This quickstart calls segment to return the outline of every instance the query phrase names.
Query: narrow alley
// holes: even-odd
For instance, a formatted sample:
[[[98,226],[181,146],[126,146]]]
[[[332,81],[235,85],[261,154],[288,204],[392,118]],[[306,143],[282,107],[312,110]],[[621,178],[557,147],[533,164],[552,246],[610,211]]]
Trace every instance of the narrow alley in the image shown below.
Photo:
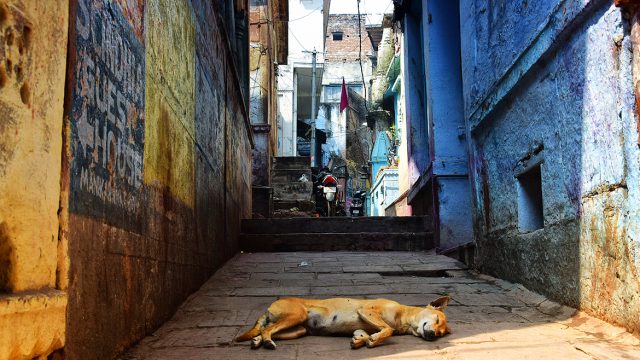
[[[640,0],[0,0],[0,360],[311,359],[640,359]]]

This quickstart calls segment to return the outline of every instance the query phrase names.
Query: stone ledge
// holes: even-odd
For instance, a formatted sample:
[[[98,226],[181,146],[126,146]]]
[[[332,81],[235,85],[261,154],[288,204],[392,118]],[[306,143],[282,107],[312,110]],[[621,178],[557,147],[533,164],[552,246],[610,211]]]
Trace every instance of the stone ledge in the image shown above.
[[[0,359],[31,358],[49,354],[55,350],[63,347],[65,342],[65,332],[67,297],[65,292],[53,289],[35,291],[28,291],[10,294],[0,294]]]

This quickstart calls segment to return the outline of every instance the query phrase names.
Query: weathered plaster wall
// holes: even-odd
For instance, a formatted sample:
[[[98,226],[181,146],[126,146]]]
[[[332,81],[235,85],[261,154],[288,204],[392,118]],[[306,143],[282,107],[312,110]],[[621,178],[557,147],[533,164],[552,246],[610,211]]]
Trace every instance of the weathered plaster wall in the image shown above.
[[[398,89],[393,89],[399,93],[395,96],[395,106],[394,104],[396,126],[400,143],[398,147],[398,172],[399,176],[398,181],[399,187],[400,201],[397,202],[398,206],[394,206],[396,209],[394,215],[411,216],[411,207],[407,202],[407,195],[411,185],[409,172],[408,149],[408,139],[406,115],[407,111],[405,96],[406,92],[404,84],[404,74],[407,74],[405,57],[406,57],[404,49],[407,45],[406,39],[403,33],[399,33],[398,36],[400,63],[400,75],[398,80],[396,80],[399,84]]]
[[[62,127],[68,20],[68,2],[64,0],[40,2],[36,1],[2,0],[0,4],[0,359],[30,358],[47,355],[65,344],[66,279],[65,275],[68,262],[65,245],[59,237],[60,173],[61,169]]]
[[[281,12],[279,1],[252,1],[250,11],[250,37],[249,56],[250,88],[249,115],[254,135],[255,145],[252,154],[252,184],[255,188],[253,198],[254,210],[259,216],[270,217],[269,209],[271,176],[271,157],[277,154],[277,123],[278,115],[276,111],[277,101],[277,76],[274,64],[278,63],[280,57],[286,59],[286,38],[280,38],[286,36],[288,11]],[[268,21],[277,17],[281,22]],[[288,10],[288,2],[284,5]]]
[[[566,7],[567,3],[576,1],[550,0],[523,1],[462,0],[460,5],[461,13],[461,29],[464,34],[478,34],[471,38],[460,38],[464,42],[468,42],[466,48],[473,51],[466,52],[468,64],[474,64],[463,69],[463,77],[467,91],[465,95],[465,108],[467,112],[490,92],[491,87],[511,66],[517,58],[535,39],[541,26],[545,24],[546,20],[556,7]]]
[[[427,96],[425,82],[425,39],[423,35],[423,9],[420,2],[413,1],[409,12],[405,14],[403,21],[403,45],[401,50],[403,55],[401,58],[403,75],[401,84],[404,98],[406,133],[406,143],[408,174],[409,187],[413,187],[419,177],[429,168],[432,152],[430,148],[427,115]]]
[[[533,57],[510,68],[506,76],[488,96],[491,100],[478,112],[467,109],[466,115],[471,137],[474,221],[480,269],[523,284],[555,299],[636,331],[640,331],[640,279],[638,275],[638,228],[640,152],[638,146],[637,114],[633,96],[630,26],[620,10],[607,1],[592,1],[585,6],[567,3],[550,14],[548,26],[537,29],[542,33],[537,42],[525,52],[522,58]],[[516,174],[535,159],[542,160],[541,176],[544,228],[532,231],[519,229],[517,183]],[[487,34],[463,27],[463,51],[463,72],[475,67],[473,42],[487,42]],[[478,1],[461,6],[462,24],[465,18],[484,16]],[[474,92],[473,84],[465,82],[465,97]],[[519,17],[517,10],[509,10],[501,17]],[[509,53],[518,49],[506,47],[493,51]]]
[[[395,35],[393,30],[391,27],[383,28],[383,33],[382,38],[378,46],[377,59],[377,65],[372,74],[371,96],[372,108],[381,108],[385,92],[387,91],[390,85],[387,76],[387,72],[395,54]]]
[[[420,77],[408,75],[408,90],[414,95],[407,95],[409,142],[409,175],[421,177],[412,184],[408,199],[413,207],[414,214],[432,214],[434,218],[434,229],[438,248],[444,251],[472,241],[473,235],[470,203],[470,187],[468,183],[468,168],[467,144],[464,128],[464,119],[460,57],[460,25],[455,18],[460,12],[458,3],[454,1],[444,2],[433,1],[423,3],[419,17],[408,13],[405,17],[405,26],[408,32],[405,38],[409,48],[406,52],[408,74],[414,74],[416,66],[423,66],[424,80],[420,84]],[[416,48],[420,48],[422,42],[422,59],[416,59]],[[411,35],[412,28],[421,30],[420,38]],[[422,93],[426,100],[416,96]]]
[[[236,9],[247,9],[232,2],[149,0],[74,0],[71,7],[70,58],[68,79],[69,155],[64,160],[70,171],[63,173],[63,189],[69,196],[69,221],[65,232],[71,260],[66,355],[70,358],[111,358],[141,338],[171,316],[176,307],[238,249],[239,220],[251,215],[251,134],[241,82],[241,62],[233,48],[237,39],[228,15]]]

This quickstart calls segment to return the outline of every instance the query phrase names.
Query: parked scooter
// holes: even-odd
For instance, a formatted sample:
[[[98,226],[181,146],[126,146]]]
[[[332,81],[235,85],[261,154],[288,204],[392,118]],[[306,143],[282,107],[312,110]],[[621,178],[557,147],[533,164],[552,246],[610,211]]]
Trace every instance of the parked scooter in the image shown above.
[[[356,192],[353,196],[351,205],[350,210],[351,216],[355,217],[358,216],[364,216],[364,204],[367,192],[365,190],[361,190]]]
[[[314,185],[314,189],[316,204],[316,211],[323,216],[336,216],[337,205],[336,207],[337,199],[336,197],[337,193],[337,187],[338,183],[336,178],[331,173],[329,169],[325,167],[319,171],[318,175],[315,178]]]

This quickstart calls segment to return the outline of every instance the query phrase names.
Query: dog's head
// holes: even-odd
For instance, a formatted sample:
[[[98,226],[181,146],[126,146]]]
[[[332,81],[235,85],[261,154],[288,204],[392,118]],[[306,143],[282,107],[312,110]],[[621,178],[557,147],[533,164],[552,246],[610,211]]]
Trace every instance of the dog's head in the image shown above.
[[[415,318],[413,326],[415,327],[414,332],[419,336],[426,340],[432,341],[449,333],[450,333],[445,314],[443,312],[444,308],[448,305],[450,298],[446,295],[445,297],[441,297],[427,305],[423,310],[419,312]]]

